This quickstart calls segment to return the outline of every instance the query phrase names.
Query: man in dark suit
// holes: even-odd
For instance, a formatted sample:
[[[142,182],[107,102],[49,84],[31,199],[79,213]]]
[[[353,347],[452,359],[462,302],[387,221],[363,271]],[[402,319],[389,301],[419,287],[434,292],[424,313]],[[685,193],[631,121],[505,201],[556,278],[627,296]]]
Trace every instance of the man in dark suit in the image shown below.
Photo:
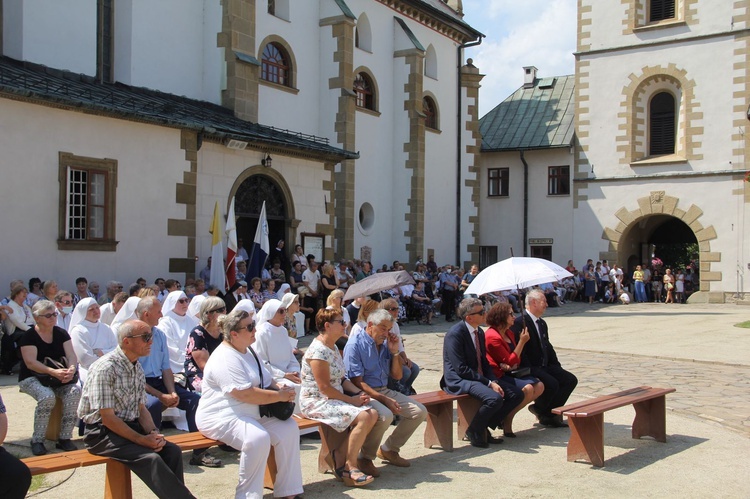
[[[444,372],[440,385],[446,392],[453,394],[467,393],[482,403],[465,434],[472,446],[484,448],[488,447],[488,443],[501,443],[502,439],[493,437],[488,429],[501,426],[503,419],[523,400],[523,393],[513,384],[498,382],[486,357],[485,336],[479,326],[484,323],[485,312],[482,302],[475,298],[465,298],[458,307],[458,315],[462,320],[453,326],[445,336],[443,350]]]
[[[518,340],[525,327],[529,332],[530,338],[524,347],[521,356],[520,367],[530,367],[531,375],[540,379],[544,385],[544,392],[529,408],[543,426],[560,427],[567,426],[560,415],[553,415],[551,410],[564,405],[578,383],[576,376],[562,368],[552,345],[549,341],[548,329],[545,321],[541,318],[547,307],[547,301],[543,292],[536,289],[527,293],[525,300],[526,308],[523,314],[516,319],[512,329]]]

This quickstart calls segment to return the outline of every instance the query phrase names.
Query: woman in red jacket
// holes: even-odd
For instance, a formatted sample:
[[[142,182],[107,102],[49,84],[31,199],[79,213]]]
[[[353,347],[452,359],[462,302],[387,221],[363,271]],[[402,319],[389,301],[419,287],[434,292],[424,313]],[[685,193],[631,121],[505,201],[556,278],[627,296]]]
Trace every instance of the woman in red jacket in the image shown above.
[[[511,305],[507,303],[495,303],[487,314],[485,320],[490,327],[485,331],[486,356],[497,378],[503,377],[508,372],[518,368],[524,346],[529,339],[529,332],[525,328],[519,338],[517,344],[513,333],[509,329],[514,323],[514,317]],[[512,430],[513,417],[524,407],[541,395],[544,390],[544,385],[539,379],[530,376],[512,378],[517,387],[523,391],[524,397],[521,403],[505,418],[503,431],[505,436],[512,438],[516,436]]]

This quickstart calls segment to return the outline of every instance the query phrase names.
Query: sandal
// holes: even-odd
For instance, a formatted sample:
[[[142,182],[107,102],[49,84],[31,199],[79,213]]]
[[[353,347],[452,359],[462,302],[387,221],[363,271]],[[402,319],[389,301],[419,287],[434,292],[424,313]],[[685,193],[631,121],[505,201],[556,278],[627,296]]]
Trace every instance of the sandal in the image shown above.
[[[357,468],[352,468],[348,470],[344,469],[341,470],[343,482],[348,486],[358,487],[366,485],[370,483],[374,480],[373,476],[365,474]]]
[[[337,481],[342,482],[343,480],[343,472],[346,466],[336,467],[335,458],[335,450],[332,450],[329,454],[325,456],[324,460],[329,467],[332,473]]]

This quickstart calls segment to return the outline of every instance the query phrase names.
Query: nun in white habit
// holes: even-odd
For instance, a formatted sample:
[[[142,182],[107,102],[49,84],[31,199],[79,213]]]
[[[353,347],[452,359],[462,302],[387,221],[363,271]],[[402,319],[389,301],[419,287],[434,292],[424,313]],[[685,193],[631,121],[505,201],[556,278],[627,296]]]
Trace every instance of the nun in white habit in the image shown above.
[[[301,388],[300,371],[300,365],[293,353],[293,348],[290,342],[287,330],[284,326],[286,312],[280,300],[272,299],[264,303],[256,318],[256,340],[252,347],[256,352],[274,378],[277,383],[294,387],[298,399]]]
[[[188,308],[188,312],[187,312],[190,317],[194,317],[200,324],[200,316],[199,318],[200,311],[200,307],[203,302],[206,298],[206,296],[200,295],[195,295],[190,301]]]
[[[129,297],[117,313],[110,326],[110,327],[116,336],[120,326],[125,322],[129,320],[137,319],[135,312],[135,309],[142,298],[136,297]]]
[[[256,314],[255,305],[253,301],[249,299],[242,299],[235,305],[234,309],[239,309],[247,312],[252,320],[257,320]]]
[[[170,361],[170,366],[173,374],[184,373],[185,354],[190,333],[198,323],[198,320],[188,314],[189,300],[183,291],[178,290],[170,292],[164,300],[162,308],[162,318],[160,319],[157,327],[166,334]]]
[[[79,375],[81,383],[85,382],[87,371],[93,362],[107,353],[115,349],[118,345],[117,339],[111,328],[100,320],[101,314],[100,307],[94,298],[87,297],[79,301],[74,310],[71,317],[69,333],[71,337],[73,348],[79,363]]]

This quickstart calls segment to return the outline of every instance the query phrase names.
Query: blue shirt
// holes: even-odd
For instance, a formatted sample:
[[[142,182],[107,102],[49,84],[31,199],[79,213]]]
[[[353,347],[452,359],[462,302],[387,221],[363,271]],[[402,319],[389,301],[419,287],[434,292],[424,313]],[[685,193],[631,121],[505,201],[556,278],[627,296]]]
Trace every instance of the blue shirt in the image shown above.
[[[391,355],[385,342],[378,349],[374,340],[366,331],[362,331],[350,337],[344,349],[344,363],[347,370],[347,377],[350,379],[354,377],[362,377],[362,381],[371,387],[376,388],[387,386],[390,369]]]
[[[138,358],[146,378],[162,378],[162,370],[170,369],[170,362],[166,336],[161,330],[156,327],[152,327],[153,339],[149,356]]]

